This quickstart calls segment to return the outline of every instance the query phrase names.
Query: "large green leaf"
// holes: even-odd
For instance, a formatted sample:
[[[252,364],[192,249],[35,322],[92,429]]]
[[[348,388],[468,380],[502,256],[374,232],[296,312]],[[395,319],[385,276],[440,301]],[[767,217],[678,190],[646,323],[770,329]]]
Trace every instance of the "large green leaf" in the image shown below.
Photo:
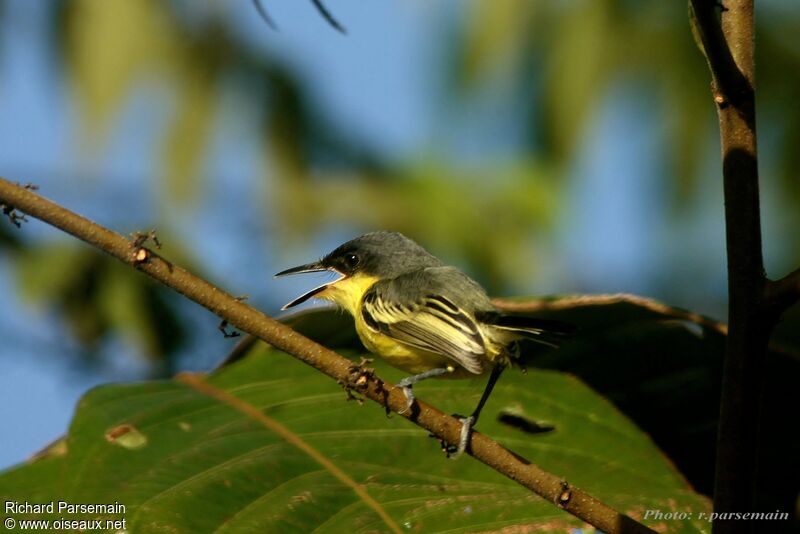
[[[713,488],[717,426],[726,326],[704,317],[653,300],[631,295],[590,295],[546,300],[527,298],[496,301],[499,306],[522,313],[574,323],[580,329],[575,338],[557,351],[542,351],[534,344],[522,348],[528,366],[558,370],[575,375],[610,401],[653,439],[700,493],[711,495]],[[786,437],[786,414],[800,411],[795,383],[800,371],[800,360],[795,352],[773,349],[767,359],[763,406],[781,406],[781,410],[765,409],[759,429],[761,448],[760,508],[793,509],[796,496],[796,481],[800,475],[800,459],[795,450],[796,444]],[[334,348],[360,350],[361,345],[353,332],[350,317],[333,311],[316,311],[293,318],[295,325],[310,336]],[[787,332],[796,331],[797,318],[790,313],[785,318]],[[782,339],[788,346],[797,346],[795,337],[785,334]]]
[[[120,502],[127,507],[124,515],[102,515],[103,519],[125,517],[128,531],[206,532],[210,531],[297,532],[385,531],[389,528],[363,500],[311,457],[252,418],[182,382],[166,381],[98,387],[81,400],[66,440],[30,463],[0,475],[0,495],[4,500],[43,503],[58,500],[80,503]],[[346,402],[346,394],[331,380],[283,353],[258,345],[246,357],[212,374],[207,382],[242,399],[307,442],[365,488],[397,524],[413,532],[495,530],[514,525],[560,533],[581,522],[472,459],[448,460],[427,433],[399,417],[387,418],[377,405]],[[647,510],[708,512],[708,500],[693,492],[680,474],[645,435],[611,405],[574,377],[556,371],[530,371],[526,374],[507,372],[488,404],[478,428],[516,452],[636,518]],[[430,381],[417,386],[418,396],[445,410],[462,413],[472,410],[483,388],[479,381]],[[301,330],[317,329],[347,338],[330,320],[338,316],[323,313],[304,316],[295,323]],[[672,532],[707,532],[707,522],[662,521],[661,525]],[[379,374],[394,380],[398,374],[380,366]],[[547,431],[530,433],[520,421]],[[101,516],[97,514],[67,515],[71,519]]]

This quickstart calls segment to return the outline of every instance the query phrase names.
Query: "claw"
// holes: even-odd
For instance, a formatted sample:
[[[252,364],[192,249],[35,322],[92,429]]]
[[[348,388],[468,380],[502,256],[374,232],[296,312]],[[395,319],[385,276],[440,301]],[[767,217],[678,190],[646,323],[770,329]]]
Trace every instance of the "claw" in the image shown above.
[[[456,414],[454,416],[458,418],[462,422],[462,426],[458,446],[455,451],[448,455],[452,459],[456,459],[464,453],[469,442],[472,430],[476,420],[475,416],[463,417]]]
[[[452,373],[455,369],[452,365],[445,368],[434,368],[424,372],[407,377],[401,380],[396,386],[402,388],[407,400],[407,404],[406,408],[398,413],[403,414],[409,411],[413,405],[415,400],[415,397],[411,389],[413,385],[432,377],[437,377],[448,373]]]
[[[412,390],[412,387],[408,385],[404,385],[402,382],[397,385],[402,388],[404,393],[406,397],[407,403],[405,409],[397,413],[402,415],[409,411],[413,405],[415,401],[415,397]]]

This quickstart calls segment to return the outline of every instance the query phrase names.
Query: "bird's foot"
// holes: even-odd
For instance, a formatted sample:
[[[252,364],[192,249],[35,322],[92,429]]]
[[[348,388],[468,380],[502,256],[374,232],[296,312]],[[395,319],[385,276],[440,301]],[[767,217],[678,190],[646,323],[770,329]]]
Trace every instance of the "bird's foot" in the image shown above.
[[[403,389],[407,402],[406,408],[399,412],[400,414],[404,414],[410,410],[414,404],[415,398],[412,389],[413,385],[418,383],[428,378],[441,376],[445,374],[451,373],[456,369],[452,365],[444,368],[436,368],[430,369],[421,373],[406,377],[399,382],[396,386]]]
[[[457,446],[447,445],[444,449],[448,457],[452,459],[456,459],[464,453],[469,443],[472,431],[477,419],[474,415],[467,417],[462,416],[458,414],[453,414],[453,416],[462,422],[462,426],[460,434],[459,442]]]
[[[412,407],[415,401],[415,397],[412,389],[412,385],[407,383],[406,378],[397,384],[397,387],[401,387],[406,398],[406,406],[403,410],[397,413],[402,415],[409,411]]]
[[[465,418],[463,417],[459,419],[462,421],[462,426],[460,436],[458,448],[456,452],[456,456],[460,455],[465,451],[470,439],[471,435],[472,429],[476,422],[476,418],[474,416],[470,416]]]

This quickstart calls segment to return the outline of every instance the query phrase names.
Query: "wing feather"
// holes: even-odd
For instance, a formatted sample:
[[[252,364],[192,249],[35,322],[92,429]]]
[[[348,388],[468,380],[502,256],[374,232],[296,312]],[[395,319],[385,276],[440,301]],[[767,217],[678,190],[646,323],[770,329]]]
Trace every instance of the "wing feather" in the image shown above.
[[[570,324],[553,320],[535,318],[524,315],[493,312],[478,312],[475,317],[481,322],[489,325],[501,331],[505,331],[541,344],[557,347],[565,340],[575,333],[576,327]]]
[[[447,356],[472,373],[479,374],[484,370],[483,362],[486,351],[483,337],[475,319],[444,296],[428,294],[411,302],[401,303],[391,299],[390,292],[385,290],[381,284],[376,284],[365,295],[361,309],[362,316],[369,328],[409,346]]]

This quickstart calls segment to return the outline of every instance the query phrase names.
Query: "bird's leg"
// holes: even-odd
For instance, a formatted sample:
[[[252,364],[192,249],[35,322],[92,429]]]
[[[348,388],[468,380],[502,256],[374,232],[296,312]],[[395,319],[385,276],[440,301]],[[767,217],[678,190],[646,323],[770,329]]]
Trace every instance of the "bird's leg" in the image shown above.
[[[403,414],[410,410],[415,401],[415,397],[412,390],[413,385],[428,378],[440,376],[447,373],[453,372],[454,368],[450,367],[445,368],[436,368],[414,375],[402,379],[396,386],[402,388],[407,400],[406,408],[398,413]]]
[[[498,364],[493,368],[490,376],[477,407],[469,417],[458,417],[462,422],[461,432],[458,447],[452,457],[456,458],[462,454],[465,450],[469,441],[470,435],[473,427],[477,424],[478,418],[494,387],[506,366]]]

